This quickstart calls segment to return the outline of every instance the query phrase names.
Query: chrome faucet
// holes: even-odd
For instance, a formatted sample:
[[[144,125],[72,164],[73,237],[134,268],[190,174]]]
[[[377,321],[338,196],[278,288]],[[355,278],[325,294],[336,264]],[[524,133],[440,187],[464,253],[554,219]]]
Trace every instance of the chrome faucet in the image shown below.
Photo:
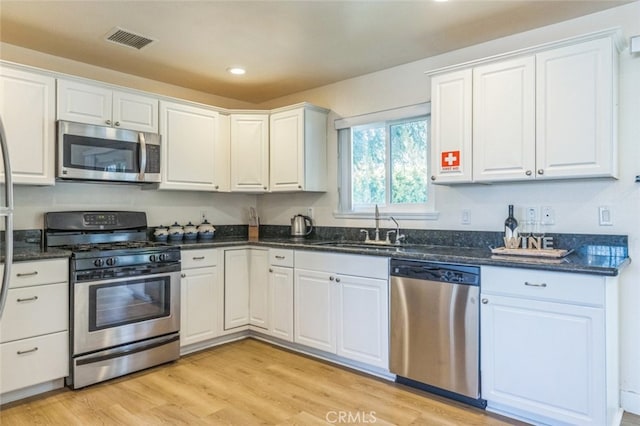
[[[380,241],[379,228],[379,220],[380,218],[378,206],[376,203],[375,208],[375,242]]]
[[[407,237],[405,235],[400,233],[399,225],[395,218],[391,216],[390,215],[389,220],[393,221],[396,226],[395,234],[395,245],[400,245],[402,240],[403,240]],[[387,240],[388,238],[388,234],[393,231],[389,231],[387,234]]]

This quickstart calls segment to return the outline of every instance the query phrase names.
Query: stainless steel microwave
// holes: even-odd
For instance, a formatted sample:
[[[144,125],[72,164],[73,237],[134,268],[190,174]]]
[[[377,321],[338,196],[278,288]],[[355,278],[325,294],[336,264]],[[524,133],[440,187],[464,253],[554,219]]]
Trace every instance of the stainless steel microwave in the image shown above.
[[[58,124],[57,145],[57,167],[56,178],[64,180],[74,180],[143,183],[156,183],[161,181],[160,169],[161,165],[160,156],[160,135],[156,134],[109,127],[91,125],[59,120]]]

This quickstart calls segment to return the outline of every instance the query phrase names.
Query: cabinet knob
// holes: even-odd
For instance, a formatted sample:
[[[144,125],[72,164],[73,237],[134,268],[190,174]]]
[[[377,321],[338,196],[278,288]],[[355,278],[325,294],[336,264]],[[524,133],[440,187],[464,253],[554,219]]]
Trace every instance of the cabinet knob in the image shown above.
[[[530,176],[532,175],[532,171],[530,170],[528,170],[525,172],[526,176]]]
[[[335,277],[331,276],[329,278],[330,281],[334,281],[335,279]]]
[[[110,126],[112,124],[111,120],[106,120],[106,122],[105,123]]]
[[[181,276],[182,278],[186,278],[186,274],[184,273],[182,273]]]
[[[338,277],[334,280],[338,283],[341,281],[339,277]]]
[[[219,185],[215,185],[214,189],[215,188],[217,191],[219,189]]]
[[[272,273],[273,271],[273,269],[271,268],[269,268],[269,272]]]
[[[115,126],[120,126],[120,122],[116,121],[115,124]]]
[[[266,192],[267,188],[266,186],[265,186],[263,186],[263,190],[265,190]]]
[[[488,304],[489,302],[489,300],[485,298],[483,298],[482,300],[481,298],[481,303],[484,304]]]
[[[430,181],[435,181],[436,180],[436,176],[432,175],[430,179],[432,180]]]
[[[298,189],[302,189],[302,185],[298,185]]]
[[[544,174],[544,170],[542,169],[538,169],[537,172],[539,175],[543,175]]]

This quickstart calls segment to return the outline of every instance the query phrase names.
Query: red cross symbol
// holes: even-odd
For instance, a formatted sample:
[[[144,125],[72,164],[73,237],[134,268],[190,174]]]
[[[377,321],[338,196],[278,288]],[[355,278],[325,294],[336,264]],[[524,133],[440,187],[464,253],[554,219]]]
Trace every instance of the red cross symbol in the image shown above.
[[[441,167],[445,168],[460,167],[460,151],[447,151],[441,153]]]

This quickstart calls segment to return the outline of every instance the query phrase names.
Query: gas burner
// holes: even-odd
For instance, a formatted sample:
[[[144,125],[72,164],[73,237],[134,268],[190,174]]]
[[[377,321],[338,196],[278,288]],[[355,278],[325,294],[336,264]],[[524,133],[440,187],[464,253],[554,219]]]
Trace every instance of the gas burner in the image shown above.
[[[151,248],[167,246],[167,243],[148,241],[119,241],[121,242],[100,243],[78,244],[65,246],[62,248],[75,252],[83,252],[104,251],[128,249]]]

